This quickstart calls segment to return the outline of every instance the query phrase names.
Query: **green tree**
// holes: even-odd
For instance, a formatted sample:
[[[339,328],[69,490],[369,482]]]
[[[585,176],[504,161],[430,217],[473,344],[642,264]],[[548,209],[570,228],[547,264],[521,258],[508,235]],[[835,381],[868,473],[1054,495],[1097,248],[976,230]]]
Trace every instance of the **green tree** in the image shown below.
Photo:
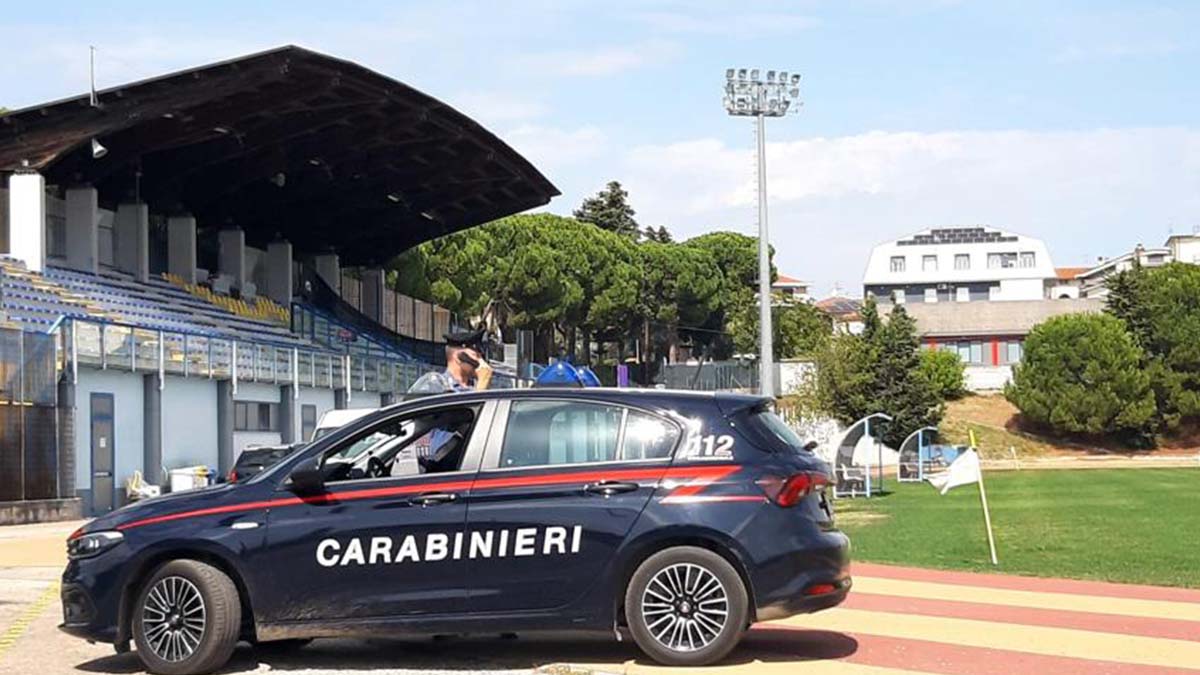
[[[1135,266],[1110,278],[1107,311],[1125,323],[1134,342],[1144,350],[1144,368],[1149,375],[1155,391],[1158,424],[1163,428],[1174,431],[1185,425],[1194,425],[1200,418],[1200,266],[1182,263],[1171,264],[1148,269]]]
[[[1031,421],[1064,433],[1095,435],[1115,433],[1131,438],[1145,438],[1154,421],[1155,401],[1148,374],[1143,368],[1144,353],[1131,337],[1122,321],[1106,314],[1071,314],[1052,318],[1035,327],[1026,339],[1021,363],[1014,366],[1012,382],[1006,387],[1005,396]]]
[[[772,343],[774,358],[783,359],[814,357],[825,345],[832,335],[832,322],[829,316],[807,303],[777,304],[772,306]],[[760,337],[759,304],[755,301],[738,307],[727,323],[727,330],[732,336],[737,353],[758,353]]]
[[[943,414],[942,399],[922,371],[918,335],[915,322],[901,305],[895,305],[885,325],[876,333],[877,348],[876,387],[880,411],[890,415],[894,420],[884,428],[883,440],[890,446],[897,447],[909,433],[925,426],[936,426]]]
[[[641,233],[644,241],[667,244],[674,243],[674,239],[668,230],[663,225],[656,228],[648,225]]]
[[[881,412],[890,415],[894,420],[884,428],[883,440],[895,448],[911,432],[921,427],[937,425],[943,414],[942,399],[921,368],[921,356],[915,323],[902,306],[896,306],[886,321],[881,318],[874,300],[869,298],[862,307],[865,329],[863,334],[836,336],[818,356],[818,395],[826,409],[844,424],[849,424],[871,413]]]
[[[572,213],[577,220],[593,224],[605,230],[636,239],[640,230],[635,218],[635,210],[628,204],[628,193],[618,181],[610,181],[605,188],[592,197],[585,198],[580,207]]]
[[[720,280],[713,272],[714,262],[706,250],[654,242],[644,242],[637,247],[639,256],[642,281],[640,293],[642,317],[648,322],[652,340],[658,348],[659,355],[669,355],[679,343],[681,336],[695,342],[699,333],[694,327],[704,325],[719,307]]]
[[[758,240],[735,232],[719,231],[698,236],[683,242],[682,247],[699,249],[708,253],[715,264],[709,273],[717,278],[719,285],[717,307],[705,323],[697,327],[704,332],[697,331],[696,340],[703,343],[712,357],[718,359],[729,358],[735,351],[734,339],[728,332],[729,321],[739,310],[749,306],[756,306],[758,271]]]
[[[961,358],[953,351],[937,349],[927,349],[920,352],[922,373],[940,400],[950,400],[959,398],[966,394],[964,373],[965,369]]]

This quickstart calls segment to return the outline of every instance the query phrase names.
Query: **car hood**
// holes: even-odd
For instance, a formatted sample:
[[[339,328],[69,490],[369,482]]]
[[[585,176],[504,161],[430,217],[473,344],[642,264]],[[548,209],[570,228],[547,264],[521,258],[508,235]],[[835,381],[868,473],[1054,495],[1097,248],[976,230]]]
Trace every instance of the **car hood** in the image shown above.
[[[131,522],[168,514],[223,505],[235,501],[240,501],[244,492],[252,486],[243,484],[227,483],[219,485],[172,493],[132,503],[94,519],[80,529],[84,533],[105,530],[118,529],[123,525]]]

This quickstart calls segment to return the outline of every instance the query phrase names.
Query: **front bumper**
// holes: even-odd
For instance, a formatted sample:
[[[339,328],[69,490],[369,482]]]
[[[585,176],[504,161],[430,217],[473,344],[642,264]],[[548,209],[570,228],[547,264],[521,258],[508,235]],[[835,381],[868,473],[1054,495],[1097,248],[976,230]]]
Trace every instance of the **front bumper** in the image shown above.
[[[63,614],[63,621],[58,628],[67,634],[94,642],[104,642],[113,643],[118,641],[116,623],[101,618],[91,597],[83,586],[73,583],[63,583],[60,592]]]

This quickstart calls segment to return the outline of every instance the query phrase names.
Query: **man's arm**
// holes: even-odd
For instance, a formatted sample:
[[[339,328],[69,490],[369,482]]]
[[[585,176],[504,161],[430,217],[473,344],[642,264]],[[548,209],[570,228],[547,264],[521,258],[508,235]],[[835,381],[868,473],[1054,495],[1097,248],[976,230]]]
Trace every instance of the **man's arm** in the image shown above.
[[[476,379],[475,386],[476,390],[484,390],[488,389],[494,370],[482,357],[479,360],[479,365],[476,369]]]

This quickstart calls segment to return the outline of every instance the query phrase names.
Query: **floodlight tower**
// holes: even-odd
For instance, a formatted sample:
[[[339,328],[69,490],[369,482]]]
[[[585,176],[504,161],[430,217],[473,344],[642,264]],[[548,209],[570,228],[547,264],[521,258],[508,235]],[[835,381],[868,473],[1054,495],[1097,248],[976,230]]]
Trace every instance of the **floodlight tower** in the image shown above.
[[[775,396],[770,283],[770,263],[767,208],[765,142],[764,118],[769,117],[782,117],[790,111],[797,112],[801,104],[798,99],[800,75],[783,71],[767,70],[765,82],[757,69],[726,69],[724,105],[730,116],[755,116],[757,133],[759,258],[760,345],[760,392],[766,396]]]

